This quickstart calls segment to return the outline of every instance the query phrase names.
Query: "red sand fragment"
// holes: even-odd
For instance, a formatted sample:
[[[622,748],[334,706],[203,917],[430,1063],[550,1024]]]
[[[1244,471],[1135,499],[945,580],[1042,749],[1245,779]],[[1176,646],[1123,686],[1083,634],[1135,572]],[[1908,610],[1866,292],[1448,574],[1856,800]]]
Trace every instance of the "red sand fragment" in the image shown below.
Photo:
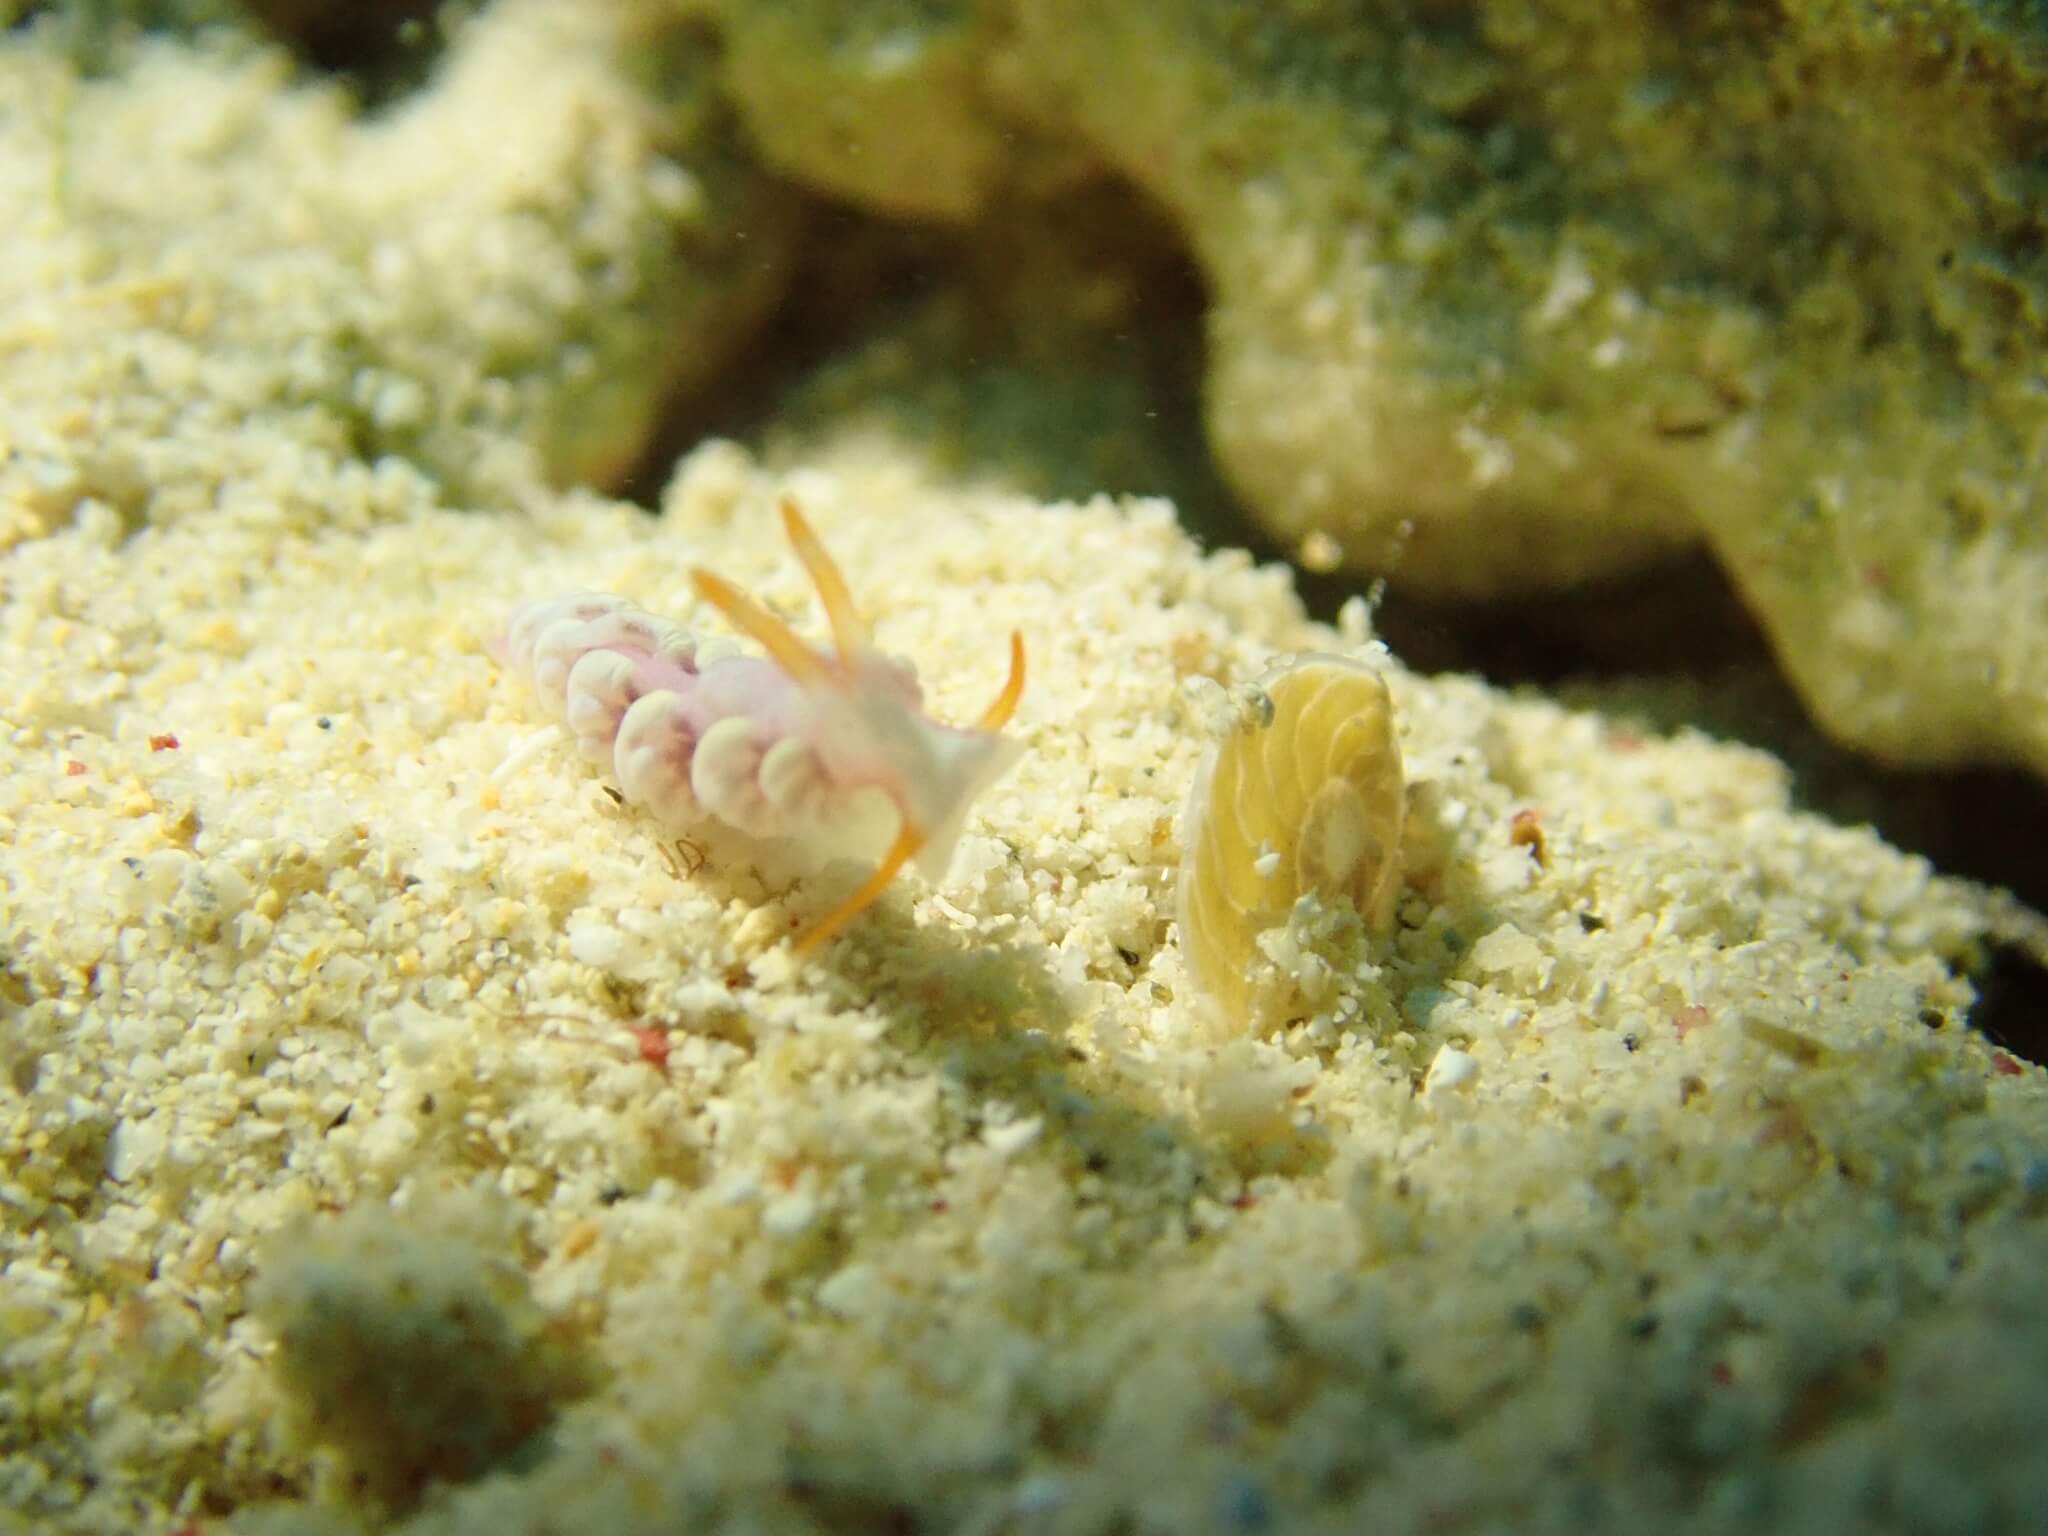
[[[642,1060],[665,1072],[671,1049],[667,1029],[654,1026],[634,1026],[631,1030]]]

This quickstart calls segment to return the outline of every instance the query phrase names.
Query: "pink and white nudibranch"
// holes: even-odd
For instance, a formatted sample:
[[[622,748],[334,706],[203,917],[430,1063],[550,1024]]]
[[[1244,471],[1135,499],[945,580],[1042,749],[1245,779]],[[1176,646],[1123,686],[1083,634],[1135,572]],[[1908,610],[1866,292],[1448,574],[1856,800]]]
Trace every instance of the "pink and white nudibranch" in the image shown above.
[[[998,734],[1016,710],[1026,681],[1022,634],[1011,633],[1009,679],[996,699],[972,726],[949,726],[926,715],[912,665],[875,650],[841,573],[790,496],[780,501],[784,526],[821,599],[834,638],[831,651],[816,650],[740,589],[706,569],[691,572],[695,592],[768,653],[759,658],[704,644],[689,630],[609,595],[575,594],[526,604],[515,610],[491,653],[530,682],[546,711],[567,726],[584,758],[610,768],[623,795],[669,826],[686,827],[709,817],[752,836],[840,845],[878,797],[895,812],[895,833],[871,878],[800,937],[797,953],[812,951],[875,901],[908,861],[933,880],[943,876],[972,801],[1022,755],[1020,743]]]

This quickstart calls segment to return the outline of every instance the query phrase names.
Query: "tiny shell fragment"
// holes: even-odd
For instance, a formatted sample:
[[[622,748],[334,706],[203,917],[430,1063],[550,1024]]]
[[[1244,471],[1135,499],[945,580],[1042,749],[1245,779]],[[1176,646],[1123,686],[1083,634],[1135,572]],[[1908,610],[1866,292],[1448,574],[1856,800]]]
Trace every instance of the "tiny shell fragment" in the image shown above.
[[[1191,972],[1229,1021],[1246,1021],[1260,932],[1285,920],[1299,898],[1312,892],[1327,903],[1350,902],[1371,931],[1389,926],[1400,882],[1403,775],[1387,686],[1378,671],[1360,662],[1329,655],[1305,655],[1281,663],[1260,682],[1271,711],[1249,712],[1209,752],[1183,819],[1180,894],[1181,941]]]

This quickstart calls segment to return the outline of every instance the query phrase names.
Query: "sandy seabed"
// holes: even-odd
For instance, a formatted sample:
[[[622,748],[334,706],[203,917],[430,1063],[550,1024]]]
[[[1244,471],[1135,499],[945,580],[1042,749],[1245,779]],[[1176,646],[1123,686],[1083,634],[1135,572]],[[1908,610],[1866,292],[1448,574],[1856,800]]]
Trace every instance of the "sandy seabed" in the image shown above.
[[[1359,607],[1337,633],[1304,620],[1283,573],[1188,546],[1163,503],[1048,507],[934,488],[881,448],[786,477],[715,444],[685,460],[658,516],[577,495],[535,515],[473,516],[408,505],[406,478],[366,476],[369,526],[314,530],[222,517],[131,533],[94,517],[8,556],[4,904],[8,963],[5,1501],[40,1528],[123,1530],[285,1493],[379,1488],[424,1529],[865,1528],[1323,1528],[1692,1521],[2022,1528],[2043,1470],[2028,1454],[2047,1326],[2028,1300],[2048,1244],[2044,1080],[1963,1027],[1972,994],[1956,965],[1989,931],[1985,901],[1876,840],[1787,810],[1785,772],[1759,752],[1628,728],[1387,662],[1411,787],[1407,882],[1395,937],[1276,948],[1303,1005],[1260,1037],[1218,1028],[1188,984],[1174,941],[1175,822],[1225,691],[1286,649],[1367,650]],[[513,601],[567,587],[610,589],[697,623],[687,571],[707,561],[795,616],[810,602],[771,508],[795,487],[892,651],[917,660],[939,715],[970,716],[1001,680],[1003,633],[1023,629],[1034,668],[1016,730],[1029,754],[980,804],[943,891],[911,881],[803,969],[784,941],[858,875],[681,858],[563,745],[493,777],[536,727],[533,700],[481,645]],[[524,1274],[549,1344],[581,1361],[538,1452],[462,1489],[431,1487],[447,1425],[381,1439],[320,1387],[321,1369],[355,1383],[443,1265]],[[337,1307],[353,1314],[297,1377],[272,1363],[275,1336]],[[245,1297],[267,1262],[285,1276],[251,1318]],[[338,1247],[320,1223],[383,1207]],[[1539,813],[1543,860],[1513,828]]]
[[[2048,1077],[1971,1031],[1968,968],[2009,915],[1870,834],[1794,812],[1776,759],[1400,667],[1354,603],[1334,629],[1306,620],[1285,572],[1194,548],[1160,501],[1050,505],[939,483],[914,445],[852,439],[791,467],[710,442],[681,461],[655,515],[590,493],[543,491],[512,446],[465,504],[399,453],[357,457],[260,393],[221,407],[228,365],[177,351],[216,324],[180,278],[152,288],[26,229],[7,243],[0,755],[0,1528],[28,1531],[667,1531],[2040,1530],[2048,1492],[2038,1426],[2048,1414]],[[533,751],[535,701],[484,649],[518,600],[589,586],[706,629],[688,572],[709,564],[817,634],[814,605],[773,514],[782,491],[799,494],[890,652],[915,660],[938,716],[970,719],[1000,686],[1012,627],[1030,649],[1020,765],[980,801],[943,887],[911,879],[806,965],[787,942],[862,873],[709,839],[680,849],[563,745]],[[1387,672],[1409,787],[1399,917],[1384,940],[1340,923],[1270,936],[1279,1008],[1253,1026],[1215,1018],[1183,969],[1172,919],[1183,804],[1236,688],[1302,649],[1366,656]],[[320,291],[316,258],[295,256],[226,300]],[[119,486],[183,486],[131,516]],[[319,377],[334,361],[311,342],[288,366]]]

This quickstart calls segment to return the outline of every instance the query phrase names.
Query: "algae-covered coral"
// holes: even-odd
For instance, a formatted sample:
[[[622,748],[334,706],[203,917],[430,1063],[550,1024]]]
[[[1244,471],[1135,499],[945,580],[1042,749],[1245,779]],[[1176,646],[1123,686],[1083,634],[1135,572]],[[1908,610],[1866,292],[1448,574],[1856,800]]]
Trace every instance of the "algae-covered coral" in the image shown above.
[[[96,504],[131,522],[167,522],[236,494],[268,473],[281,483],[382,463],[432,477],[454,498],[505,499],[541,473],[564,481],[616,475],[636,451],[666,390],[717,366],[774,290],[778,259],[793,234],[788,198],[739,157],[728,116],[709,87],[709,44],[686,28],[661,29],[617,6],[507,5],[470,29],[430,91],[366,122],[337,90],[290,82],[282,58],[214,33],[198,48],[140,39],[118,76],[79,78],[64,54],[29,35],[0,52],[0,186],[10,221],[0,283],[0,545],[37,534]],[[265,425],[265,452],[252,456],[249,422]]]
[[[887,207],[948,186],[989,197],[992,127],[1018,127],[1001,170],[1029,182],[1065,147],[1126,177],[1176,223],[1209,283],[1207,417],[1214,450],[1256,517],[1319,558],[1385,572],[1418,592],[1509,595],[1611,573],[1704,538],[1768,631],[1782,664],[1825,727],[1897,762],[2013,761],[2048,770],[2048,517],[2043,517],[2048,190],[2038,150],[2048,132],[2048,32],[2036,8],[1970,4],[1628,5],[1502,0],[1469,6],[961,0],[883,9],[730,5],[736,37],[775,18],[774,93],[752,71],[738,101],[816,99],[858,112],[857,79],[888,82],[888,104],[806,157],[777,119],[755,123],[793,173]],[[940,120],[981,171],[956,183],[928,172]],[[956,60],[977,38],[984,67],[970,90]],[[842,174],[847,143],[864,147],[859,184]]]
[[[1310,1530],[2028,1530],[2045,1503],[2048,1323],[2029,1299],[2048,1252],[2048,1077],[1973,1030],[1973,969],[2003,923],[2000,905],[1875,838],[1797,812],[1776,759],[1686,732],[1663,738],[1478,683],[1386,667],[1406,772],[1402,884],[1387,935],[1313,911],[1268,932],[1299,1009],[1217,1043],[1172,924],[1178,827],[1219,697],[1289,651],[1364,651],[1368,611],[1310,623],[1280,569],[1194,548],[1160,501],[1049,503],[942,482],[915,448],[848,435],[790,468],[706,442],[675,466],[657,513],[553,482],[616,467],[674,375],[730,353],[793,239],[788,190],[749,169],[718,105],[710,8],[499,0],[457,35],[427,90],[368,119],[245,44],[151,40],[85,79],[35,30],[0,38],[0,178],[25,213],[0,234],[3,717],[0,780],[0,1524],[39,1531]],[[805,966],[784,941],[862,872],[684,858],[565,747],[535,752],[525,702],[483,644],[519,599],[584,585],[684,615],[694,566],[724,571],[785,615],[807,611],[773,511],[799,493],[891,652],[916,660],[937,716],[968,718],[1000,684],[1000,635],[1021,628],[1034,661],[1015,773],[977,804],[949,887],[908,884]],[[469,1446],[408,1435],[393,1337],[460,1351],[470,1322],[505,1391]],[[379,417],[382,390],[412,384],[423,415]],[[469,1231],[490,1189],[518,1220]]]

